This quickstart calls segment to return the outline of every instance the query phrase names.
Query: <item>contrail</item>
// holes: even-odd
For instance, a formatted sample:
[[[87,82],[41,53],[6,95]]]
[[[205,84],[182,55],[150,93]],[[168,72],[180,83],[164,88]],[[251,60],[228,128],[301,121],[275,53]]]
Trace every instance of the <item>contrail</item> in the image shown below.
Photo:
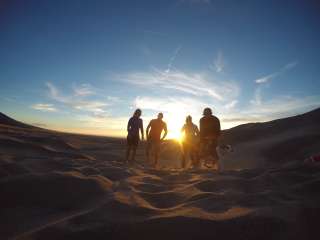
[[[179,46],[175,51],[168,64],[168,67],[166,71],[164,72],[169,73],[172,67],[174,61],[180,51],[182,47],[183,46]]]

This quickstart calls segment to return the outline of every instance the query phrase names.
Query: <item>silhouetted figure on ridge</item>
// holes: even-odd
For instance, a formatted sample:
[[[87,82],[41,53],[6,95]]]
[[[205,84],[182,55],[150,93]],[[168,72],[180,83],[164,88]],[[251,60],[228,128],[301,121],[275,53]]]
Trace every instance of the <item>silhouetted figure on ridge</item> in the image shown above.
[[[191,159],[192,166],[194,167],[198,167],[199,165],[198,147],[199,143],[199,130],[197,126],[197,125],[192,122],[192,118],[190,115],[186,117],[186,122],[183,126],[181,130],[182,133],[184,133],[184,137],[182,141],[182,168],[186,168],[187,164],[186,162],[188,157]]]
[[[220,135],[221,131],[220,122],[218,118],[216,116],[212,115],[212,110],[209,108],[205,108],[203,112],[203,116],[200,120],[200,147],[201,155],[209,155],[213,158],[212,163],[213,164],[218,164],[219,159],[216,148],[217,148]],[[208,166],[208,162],[206,160],[205,165]]]
[[[150,150],[153,149],[154,155],[154,167],[157,168],[160,148],[161,143],[165,138],[167,134],[167,124],[162,120],[163,118],[163,113],[159,113],[157,117],[157,119],[152,119],[148,125],[146,131],[147,142],[146,151],[146,155],[148,163],[150,163]],[[164,131],[164,134],[161,139],[161,137],[162,131]]]
[[[140,139],[139,132],[140,129],[142,140],[144,140],[144,136],[143,123],[142,119],[140,117],[142,113],[141,109],[136,109],[132,117],[129,119],[127,127],[127,133],[128,131],[127,140],[126,160],[127,163],[133,163],[135,159],[136,151]],[[131,159],[130,157],[130,153],[132,152]]]

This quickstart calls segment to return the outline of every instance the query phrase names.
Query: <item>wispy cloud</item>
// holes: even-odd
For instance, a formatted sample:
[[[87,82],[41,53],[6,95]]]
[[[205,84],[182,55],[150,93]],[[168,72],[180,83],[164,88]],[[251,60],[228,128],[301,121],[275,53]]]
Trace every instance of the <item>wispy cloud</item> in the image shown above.
[[[204,73],[190,72],[189,73],[177,70],[177,69],[169,71],[171,72],[163,71],[155,68],[151,71],[145,72],[137,72],[119,75],[114,77],[116,78],[134,85],[146,88],[155,89],[163,88],[166,89],[172,89],[177,91],[183,93],[200,97],[201,96],[206,96],[219,101],[225,101],[231,98],[235,98],[239,93],[239,87],[235,82],[231,81],[220,81],[216,80],[212,77]]]
[[[233,122],[234,125],[251,122],[262,122],[295,115],[320,107],[320,96],[306,96],[302,97],[286,96],[279,96],[277,97],[271,98],[258,104],[252,104],[238,111],[235,109],[231,114],[224,116],[224,121],[229,122]]]
[[[170,59],[168,65],[167,70],[164,72],[169,73],[177,56],[180,51],[182,47],[180,45],[174,52],[174,53]]]
[[[293,68],[299,63],[296,61],[292,62],[291,62],[287,64],[284,66],[284,70],[288,70]]]
[[[57,110],[54,106],[53,104],[49,104],[37,103],[39,104],[35,104],[30,107],[36,110],[47,112],[56,112]]]
[[[269,81],[273,78],[277,76],[278,74],[279,76],[279,72],[275,72],[277,73],[273,73],[268,75],[255,80],[255,82],[259,84],[263,83],[267,83]]]
[[[85,111],[95,113],[106,113],[106,111],[105,107],[109,104],[106,102],[95,100],[91,100],[84,97],[94,94],[93,93],[93,92],[87,88],[87,86],[81,88],[73,89],[73,93],[67,96],[62,94],[61,93],[51,82],[47,82],[46,84],[48,88],[49,92],[49,97],[58,102],[63,104],[68,107],[71,107],[72,109]]]
[[[238,104],[238,100],[232,100],[232,101],[228,103],[224,106],[227,110],[232,110],[230,109],[236,108],[234,107]]]
[[[295,67],[298,63],[297,61],[293,61],[295,62],[291,62],[285,65],[277,71],[275,72],[260,78],[256,79],[255,81],[258,85],[255,90],[254,92],[254,96],[250,103],[259,107],[262,103],[263,98],[262,100],[263,89],[267,86],[266,84],[270,82],[273,79],[284,73],[289,70]]]
[[[31,125],[43,128],[47,128],[49,126],[46,124],[37,122],[33,122],[32,124],[31,122]]]
[[[268,120],[277,118],[282,117],[290,116],[290,115],[299,113],[314,109],[320,106],[320,96],[314,96],[296,97],[288,95],[289,96],[279,96],[263,102],[258,106],[256,105],[252,105],[243,112],[246,112],[252,116],[261,117],[265,118]]]
[[[89,84],[82,84],[79,86],[73,86],[73,88],[75,96],[87,96],[94,95],[95,93],[95,92],[91,85]]]
[[[217,54],[216,58],[215,58],[213,63],[213,67],[212,67],[214,71],[217,71],[215,72],[219,73],[223,72],[225,66],[223,54],[220,50]]]
[[[113,103],[117,103],[121,102],[121,99],[119,97],[111,96],[107,96],[107,100],[108,100]]]
[[[257,84],[261,84],[269,82],[272,79],[282,74],[288,70],[289,70],[295,67],[298,63],[297,61],[293,61],[295,62],[291,62],[282,67],[281,69],[275,72],[270,74],[257,79],[255,81]]]
[[[261,105],[262,101],[262,90],[263,86],[259,86],[255,89],[254,94],[253,100],[252,98],[250,101],[250,103],[257,106]]]
[[[194,98],[184,97],[171,97],[163,98],[157,97],[145,96],[143,97],[136,97],[134,101],[134,106],[139,108],[165,112],[169,113],[176,114],[176,115],[181,112],[188,113],[200,113],[202,108],[207,106],[207,103]]]

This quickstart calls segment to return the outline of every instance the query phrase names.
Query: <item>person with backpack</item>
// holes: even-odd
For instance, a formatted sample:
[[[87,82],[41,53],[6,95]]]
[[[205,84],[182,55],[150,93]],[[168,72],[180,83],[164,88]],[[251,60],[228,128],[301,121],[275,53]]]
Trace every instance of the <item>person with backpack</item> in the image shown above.
[[[200,151],[202,156],[206,157],[210,156],[212,165],[218,164],[219,159],[218,154],[216,149],[218,145],[218,142],[221,132],[220,120],[215,116],[212,114],[212,110],[209,108],[205,108],[203,112],[203,116],[200,120]],[[205,164],[208,167],[210,167],[209,163],[206,159]]]

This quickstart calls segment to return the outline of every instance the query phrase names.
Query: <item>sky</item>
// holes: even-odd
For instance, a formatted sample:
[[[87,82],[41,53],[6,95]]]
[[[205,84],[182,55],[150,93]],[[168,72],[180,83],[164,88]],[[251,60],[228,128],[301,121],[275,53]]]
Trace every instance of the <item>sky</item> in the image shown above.
[[[176,137],[188,114],[192,115],[194,123],[198,124],[204,107],[210,107],[220,120],[223,129],[250,122],[262,122],[303,113],[320,106],[320,45],[319,16],[320,4],[316,0],[264,1],[250,0],[237,1],[225,0],[172,0],[122,1],[78,0],[74,1],[46,0],[0,1],[0,111],[16,119],[42,127],[63,131],[108,136],[125,136],[127,122],[136,108],[141,108],[144,126],[160,112],[164,112],[164,121],[168,123],[169,137]]]

